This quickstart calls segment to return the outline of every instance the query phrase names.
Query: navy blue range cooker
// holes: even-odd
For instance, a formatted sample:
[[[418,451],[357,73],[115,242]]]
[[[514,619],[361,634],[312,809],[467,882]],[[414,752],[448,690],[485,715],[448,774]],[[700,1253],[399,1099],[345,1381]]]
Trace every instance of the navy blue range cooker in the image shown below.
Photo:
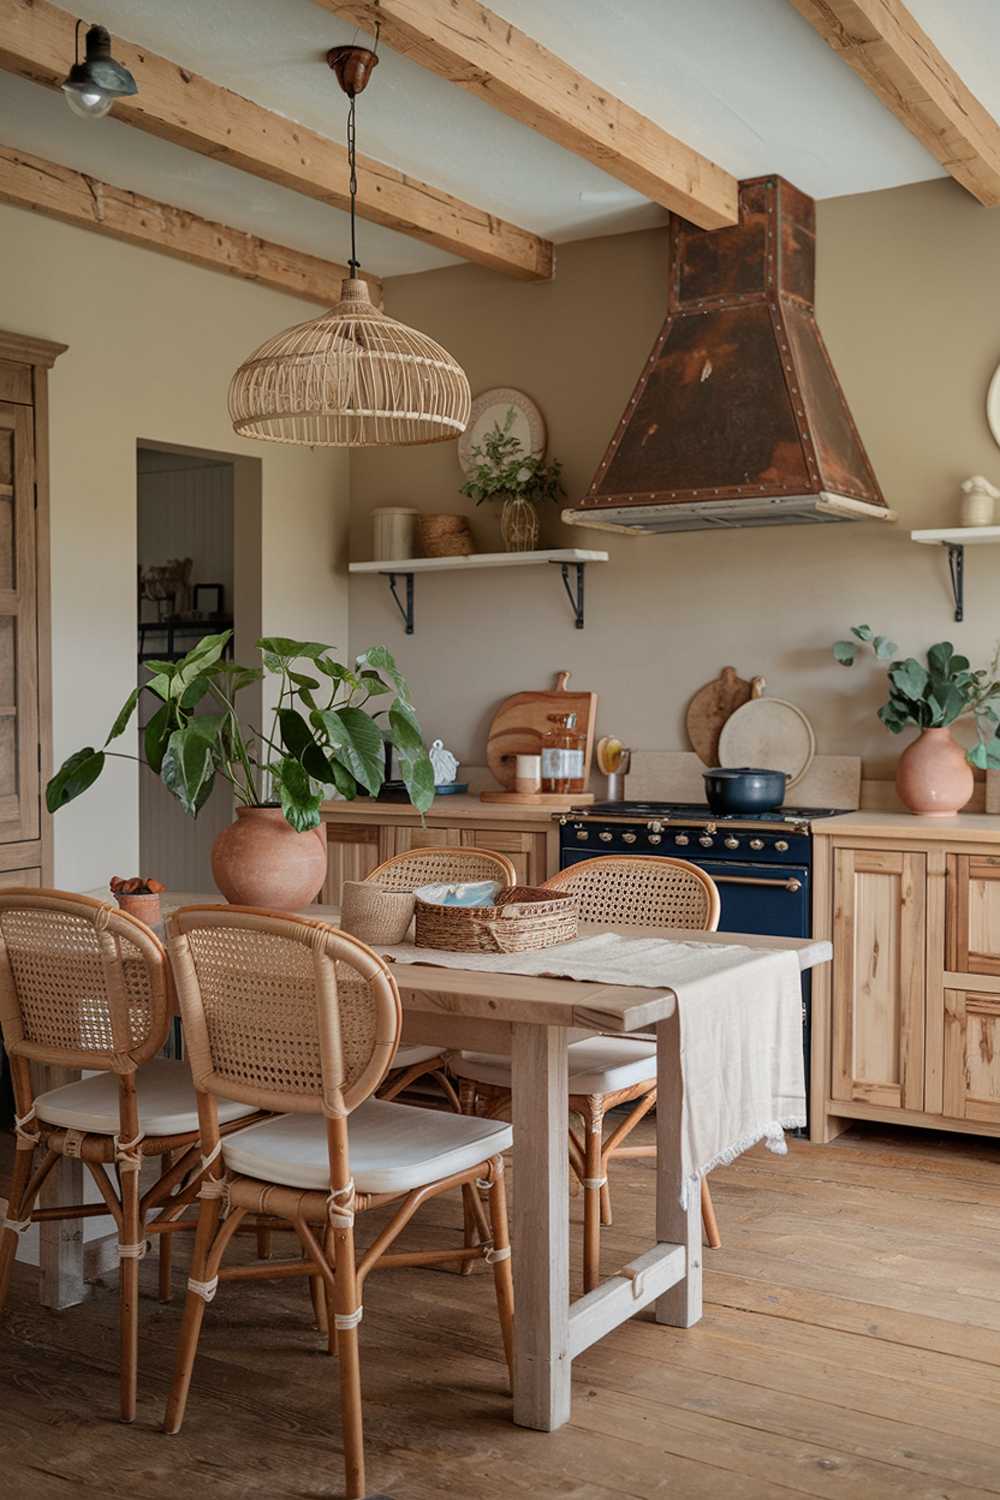
[[[619,853],[682,858],[695,864],[715,880],[722,898],[719,931],[802,938],[811,936],[811,822],[839,810],[782,808],[768,813],[714,815],[706,805],[627,801],[596,803],[560,816],[560,868],[564,868],[597,855]],[[810,1043],[810,991],[808,974],[803,979],[803,1034],[808,1090]]]

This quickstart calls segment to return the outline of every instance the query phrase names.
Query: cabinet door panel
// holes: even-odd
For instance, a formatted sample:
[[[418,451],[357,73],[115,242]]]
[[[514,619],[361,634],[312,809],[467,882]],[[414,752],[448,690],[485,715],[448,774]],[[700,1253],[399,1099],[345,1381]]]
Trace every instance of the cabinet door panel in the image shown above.
[[[527,885],[539,885],[545,880],[545,835],[494,829],[471,829],[462,831],[462,844],[505,854],[515,866],[518,882]]]
[[[346,825],[331,819],[327,824],[328,867],[326,881],[318,899],[323,904],[341,906],[343,881],[362,881],[379,862],[379,829],[371,824]]]
[[[32,411],[30,407],[0,403],[0,843],[37,838],[40,833],[36,566]]]
[[[948,900],[947,907],[947,941],[948,969],[960,973],[1000,975],[1000,855],[949,855],[947,867]]]
[[[945,995],[944,1079],[944,1114],[954,1118],[1000,1125],[1000,995],[948,990]]]
[[[379,854],[381,862],[395,855],[419,848],[459,846],[461,839],[460,830],[433,826],[385,826],[379,829]]]
[[[924,1082],[926,855],[895,851],[842,849],[835,851],[834,896],[834,1005],[832,1098],[911,1110],[923,1108]]]

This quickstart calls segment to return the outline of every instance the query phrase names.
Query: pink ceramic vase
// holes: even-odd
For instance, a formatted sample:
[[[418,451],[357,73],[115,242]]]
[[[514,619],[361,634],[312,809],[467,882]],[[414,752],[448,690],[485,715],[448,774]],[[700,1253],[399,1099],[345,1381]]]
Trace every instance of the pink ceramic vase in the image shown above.
[[[896,788],[901,801],[913,814],[940,817],[953,816],[970,800],[974,787],[974,776],[963,749],[956,741],[948,728],[927,728],[902,754],[897,765]]]
[[[219,889],[231,904],[290,910],[300,909],[312,903],[323,886],[327,869],[326,826],[300,833],[292,829],[279,808],[238,807],[236,822],[223,831],[215,841],[212,853],[212,874]]]

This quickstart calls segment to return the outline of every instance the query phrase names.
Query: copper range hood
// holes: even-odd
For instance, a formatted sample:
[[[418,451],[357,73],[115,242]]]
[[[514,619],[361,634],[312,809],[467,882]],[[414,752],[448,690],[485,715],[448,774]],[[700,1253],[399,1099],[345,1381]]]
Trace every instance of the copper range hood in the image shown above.
[[[779,177],[766,177],[741,183],[739,223],[732,227],[708,232],[675,217],[671,221],[671,271],[667,319],[584,500],[562,514],[570,524],[652,533],[867,519],[892,520],[817,326],[814,312],[815,206],[812,200]]]

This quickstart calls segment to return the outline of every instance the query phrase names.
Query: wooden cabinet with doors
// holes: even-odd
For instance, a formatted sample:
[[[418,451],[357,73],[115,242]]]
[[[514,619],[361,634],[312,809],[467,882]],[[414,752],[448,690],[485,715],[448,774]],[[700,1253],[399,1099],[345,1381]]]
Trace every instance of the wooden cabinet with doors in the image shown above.
[[[0,879],[9,886],[23,876],[24,884],[51,882],[50,836],[43,801],[43,787],[50,772],[51,715],[48,554],[48,490],[47,373],[65,346],[14,334],[0,333]]]
[[[979,815],[960,816],[941,825],[903,815],[861,813],[814,831],[814,934],[833,940],[833,964],[813,975],[812,1139],[830,1140],[856,1118],[1000,1135],[1000,819]]]
[[[512,860],[520,882],[536,886],[558,870],[558,827],[546,816],[513,820],[490,815],[489,807],[472,798],[441,798],[434,804],[424,825],[404,804],[381,803],[329,804],[323,814],[327,830],[329,858],[328,877],[321,899],[330,904],[339,904],[342,881],[363,879],[375,866],[396,854],[427,846],[478,847],[504,853]]]

